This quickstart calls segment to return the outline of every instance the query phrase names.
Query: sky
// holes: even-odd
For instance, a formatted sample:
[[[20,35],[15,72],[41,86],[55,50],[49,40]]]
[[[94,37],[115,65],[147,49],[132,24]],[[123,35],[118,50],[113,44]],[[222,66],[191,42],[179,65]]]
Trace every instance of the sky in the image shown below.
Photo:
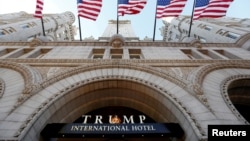
[[[96,39],[102,35],[108,23],[108,20],[116,20],[117,8],[117,0],[103,0],[103,4],[100,15],[96,21],[89,20],[87,19],[81,18],[81,22],[82,38],[84,38],[92,36]],[[121,20],[131,20],[131,23],[136,35],[142,40],[146,37],[153,38],[154,24],[155,14],[156,0],[147,0],[147,4],[140,14],[134,15],[126,15],[119,18]],[[24,11],[33,14],[35,10],[36,0],[0,0],[0,14],[3,14]],[[43,14],[56,13],[61,13],[67,11],[72,11],[77,17],[77,0],[44,0],[44,7]],[[235,0],[230,6],[227,12],[226,16],[230,17],[239,18],[250,18],[250,0]],[[190,16],[192,12],[193,2],[195,0],[188,0],[188,1],[181,15],[186,15]],[[163,23],[161,19],[157,19],[156,26],[156,31],[155,40],[161,40],[162,38],[159,28],[163,26]],[[78,26],[78,18],[76,18],[74,25]],[[79,39],[79,35],[77,35],[75,39]]]

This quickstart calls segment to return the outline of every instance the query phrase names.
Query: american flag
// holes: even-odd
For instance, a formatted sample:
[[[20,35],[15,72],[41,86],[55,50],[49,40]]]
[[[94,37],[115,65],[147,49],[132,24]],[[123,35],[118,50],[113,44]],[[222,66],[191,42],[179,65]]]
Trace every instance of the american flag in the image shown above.
[[[200,18],[217,18],[222,17],[226,15],[227,10],[232,2],[234,1],[232,0],[196,0],[195,10],[194,11],[194,15],[193,19],[196,20]]]
[[[145,6],[147,2],[147,0],[118,0],[118,15],[120,16],[124,16],[126,14],[137,14],[141,12]]]
[[[101,10],[102,6],[102,0],[77,0],[78,14],[78,16],[89,19],[95,21],[97,18]]]
[[[42,18],[42,14],[43,8],[44,3],[43,0],[37,0],[36,4],[36,8],[35,12],[34,17],[38,18]]]
[[[158,0],[157,3],[157,4],[156,18],[169,17],[175,17],[179,16],[183,9],[187,1],[188,0]]]

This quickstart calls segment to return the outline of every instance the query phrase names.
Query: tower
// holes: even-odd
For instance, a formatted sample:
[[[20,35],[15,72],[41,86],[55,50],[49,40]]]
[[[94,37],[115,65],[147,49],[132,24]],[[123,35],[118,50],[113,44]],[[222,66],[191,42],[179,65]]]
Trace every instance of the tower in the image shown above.
[[[24,12],[18,12],[20,13],[16,13],[4,14],[0,16],[0,41],[30,41],[35,38],[43,36],[43,33],[41,25],[42,24],[40,19],[36,18],[34,18],[32,14],[28,14]],[[46,39],[52,41],[70,41],[74,40],[75,31],[76,29],[73,25],[75,18],[72,12],[64,12],[64,13],[58,14],[45,14],[43,17]]]
[[[211,43],[234,43],[241,39],[245,38],[249,39],[250,27],[250,19],[241,19],[237,18],[223,17],[224,18],[214,19],[207,19],[195,20],[193,21],[191,29],[190,36],[204,43],[206,42]],[[162,32],[166,32],[163,35],[166,41],[171,42],[177,42],[185,40],[188,35],[190,26],[190,17],[184,16],[179,16],[178,18],[174,18],[171,22],[171,23],[165,21],[165,27]]]
[[[134,32],[133,27],[132,29],[131,21],[127,20],[120,20],[118,24],[118,30],[119,28],[118,34],[120,34],[125,38],[127,39],[125,40],[134,41],[138,41],[139,39]],[[115,20],[109,20],[108,23],[108,25],[103,33],[103,35],[98,39],[100,40],[111,39],[109,38],[116,34],[117,34],[117,21]]]

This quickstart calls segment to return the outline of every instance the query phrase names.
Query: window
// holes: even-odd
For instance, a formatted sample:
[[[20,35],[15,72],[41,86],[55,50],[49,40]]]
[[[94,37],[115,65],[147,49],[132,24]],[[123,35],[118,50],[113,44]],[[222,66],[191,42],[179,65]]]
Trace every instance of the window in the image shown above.
[[[95,59],[103,59],[104,54],[105,50],[106,49],[93,49],[92,52],[92,57],[90,58]]]
[[[213,50],[220,54],[230,59],[241,59],[241,58],[225,50]]]
[[[241,36],[235,33],[229,32],[228,33],[227,32],[225,36],[230,38],[232,39],[236,39]]]
[[[6,57],[9,58],[18,58],[22,56],[26,55],[34,49],[32,48],[33,49],[27,48],[25,49],[20,49],[17,51]]]
[[[103,59],[103,55],[94,54],[92,58],[95,59]]]
[[[195,58],[192,53],[192,50],[188,49],[181,49],[181,50],[187,57],[191,59],[195,59]]]
[[[32,26],[30,24],[26,23],[22,24],[19,26],[24,29],[31,28]]]
[[[207,26],[207,25],[203,28],[208,31],[212,30],[212,27],[211,26]]]
[[[122,59],[123,55],[123,49],[111,49],[110,51],[111,59]]]
[[[50,20],[46,18],[43,19],[44,23],[50,22]]]
[[[17,49],[12,48],[8,48],[0,51],[0,56],[3,56],[14,51],[15,50]]]
[[[0,36],[8,34],[8,32],[6,30],[2,29],[0,29]]]
[[[29,58],[40,58],[44,57],[47,53],[51,51],[51,49],[42,49],[40,50],[36,53],[32,55],[34,56],[29,56]]]
[[[130,59],[141,59],[142,58],[141,49],[129,49],[128,52],[129,50],[129,55]]]
[[[111,55],[111,59],[122,59],[122,55]]]
[[[217,34],[224,35],[225,32],[226,34],[226,31],[222,29],[221,28],[218,32],[217,30]]]
[[[6,31],[10,32],[8,33],[13,33],[17,31],[13,28],[11,27],[7,27],[9,28],[6,28]]]
[[[204,59],[222,59],[220,58],[212,51],[205,49],[197,49],[197,51],[198,51],[207,57]]]
[[[200,24],[196,27],[202,28],[203,26],[203,24]]]

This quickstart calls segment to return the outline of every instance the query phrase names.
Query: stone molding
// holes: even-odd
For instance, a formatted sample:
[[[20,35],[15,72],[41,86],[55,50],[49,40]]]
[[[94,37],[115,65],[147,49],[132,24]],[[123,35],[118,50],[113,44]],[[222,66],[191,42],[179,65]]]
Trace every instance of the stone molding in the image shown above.
[[[5,84],[3,79],[0,78],[0,98],[3,96],[5,88]]]
[[[36,93],[40,91],[54,83],[66,78],[70,77],[76,74],[99,69],[110,69],[115,68],[136,70],[146,72],[157,76],[170,81],[190,93],[196,95],[204,104],[206,97],[202,97],[203,93],[202,87],[198,84],[202,84],[203,80],[208,73],[218,69],[231,68],[250,68],[250,66],[244,63],[229,62],[225,63],[216,63],[207,65],[197,70],[194,74],[194,78],[190,77],[190,82],[181,78],[177,76],[174,76],[163,70],[145,65],[146,64],[137,64],[125,62],[124,60],[114,60],[111,62],[104,62],[86,65],[81,66],[67,70],[45,80],[40,82],[34,83],[35,77],[32,82],[31,90]],[[195,128],[194,131],[202,138],[206,138],[206,132],[202,128],[199,123],[194,116],[186,106],[173,95],[169,93],[166,89],[147,81],[138,78],[126,76],[125,77],[113,75],[103,77],[93,77],[89,79],[76,83],[66,87],[62,90],[54,95],[45,102],[33,113],[31,115],[26,121],[20,128],[15,137],[22,136],[23,131],[28,130],[32,125],[41,113],[52,103],[59,97],[64,95],[86,84],[98,81],[105,80],[125,80],[137,82],[141,84],[145,85],[164,94],[169,99],[179,108],[193,126]],[[30,71],[27,66],[22,65],[18,66],[16,63],[17,66],[23,68],[27,71],[26,73]],[[15,63],[6,62],[10,64],[9,68],[15,66]],[[5,66],[0,61],[0,67]],[[25,95],[22,101],[27,100]],[[201,98],[205,98],[205,99],[201,99]]]
[[[80,66],[60,73],[52,77],[48,78],[39,84],[42,88],[46,87],[58,81],[76,74],[83,72],[99,69],[110,68],[122,68],[127,69],[125,68],[136,70],[147,72],[156,75],[160,77],[168,80],[178,85],[183,88],[186,88],[188,84],[188,82],[184,79],[178,76],[173,76],[170,74],[160,69],[151,67],[149,66],[137,64],[123,62],[118,60],[113,60],[112,62],[108,63],[98,63],[87,65]]]
[[[198,99],[203,103],[212,111],[209,106],[207,97],[204,95],[203,90],[202,84],[204,79],[206,75],[213,71],[221,69],[232,68],[241,68],[250,69],[250,67],[249,63],[241,62],[240,60],[237,64],[237,61],[227,61],[229,62],[219,63],[214,63],[200,67],[200,68],[190,74],[189,73],[188,81],[190,81],[190,87],[188,88],[192,87],[190,91],[193,91]]]
[[[186,47],[184,48],[191,47],[195,47],[190,43],[171,42],[155,41],[156,42],[148,41],[130,41],[128,42],[124,42],[124,46],[129,47],[141,47],[139,48],[148,47]],[[77,46],[81,47],[86,46],[86,47],[93,46],[110,46],[110,45],[109,41],[85,41],[81,42],[79,41],[69,42],[65,42],[56,41],[52,42],[43,42],[42,46],[73,46],[77,47]],[[240,42],[239,44],[229,43],[202,43],[202,46],[205,47],[240,47]],[[1,42],[1,46],[25,46],[29,47],[30,42]]]
[[[238,40],[237,40],[236,44],[239,46],[241,46],[249,40],[250,40],[250,33],[248,33],[244,35]]]
[[[124,63],[137,63],[146,65],[159,66],[171,66],[175,67],[176,66],[180,67],[185,66],[190,66],[195,67],[204,66],[204,64],[216,64],[214,63],[223,64],[250,64],[250,60],[208,60],[202,59],[192,60],[170,59],[172,60],[160,59],[149,60],[145,59],[133,59],[129,60],[125,59],[120,59],[119,62]],[[4,61],[14,62],[18,63],[27,64],[34,66],[40,66],[38,65],[45,66],[77,66],[85,64],[100,63],[111,63],[118,60],[106,59],[34,59],[28,58],[30,59],[1,59]]]
[[[214,63],[207,65],[204,66],[199,69],[195,72],[193,73],[197,74],[193,76],[195,76],[192,81],[193,83],[201,85],[206,75],[213,71],[221,69],[231,68],[235,68],[250,69],[250,63],[249,63],[242,61],[228,61],[230,62],[218,63]]]
[[[42,104],[40,106],[36,111],[34,111],[21,127],[14,137],[17,137],[22,136],[23,131],[28,130],[27,128],[31,127],[39,116],[41,114],[53,103],[60,97],[61,97],[74,90],[85,85],[96,82],[100,81],[111,80],[123,80],[136,82],[140,84],[142,84],[155,90],[162,94],[175,104],[176,107],[181,110],[189,122],[193,127],[194,132],[195,132],[200,136],[198,137],[202,139],[206,138],[206,133],[191,111],[176,97],[172,94],[168,92],[169,91],[164,88],[159,86],[152,83],[139,78],[126,76],[112,75],[108,75],[110,76],[100,77],[93,77],[73,84],[66,87],[59,92],[54,94],[54,95],[49,98]],[[41,85],[43,89],[49,86],[54,83],[71,76],[75,74],[82,73],[86,71],[97,70],[95,69],[119,68],[123,68],[128,69],[137,70],[141,67],[138,65],[134,65],[134,67],[131,63],[129,67],[127,64],[108,64],[100,66],[100,64],[96,64],[96,65],[87,66],[83,66],[77,69],[73,69],[69,71],[65,72],[63,72],[52,78],[48,79],[41,83],[39,84]],[[140,68],[144,70],[139,70],[142,71],[147,72],[151,74],[156,75],[163,78],[171,81],[172,79],[178,86],[182,85],[186,85],[175,77],[171,77],[167,78],[166,77],[164,73],[154,69],[149,69],[149,67],[144,67],[146,68]],[[127,67],[122,67],[125,66]]]
[[[142,71],[157,70],[158,74],[157,75],[165,78],[172,81],[176,84],[181,86],[182,88],[187,90],[188,92],[192,94],[211,110],[206,97],[203,93],[203,90],[201,85],[205,75],[214,70],[226,67],[241,67],[239,66],[250,68],[250,60],[122,60],[124,59],[118,60],[109,60],[111,59],[103,60],[95,60],[91,59],[87,60],[74,59],[62,61],[65,59],[49,59],[27,60],[29,64],[36,65],[32,63],[38,63],[36,62],[42,63],[43,66],[47,63],[52,66],[60,66],[59,62],[64,66],[67,64],[74,66],[74,62],[76,63],[75,66],[79,67],[72,69],[66,73],[64,72],[54,77],[41,82],[42,87],[46,87],[47,85],[51,84],[59,79],[63,79],[63,78],[74,74],[73,72],[77,73],[78,72],[85,71],[93,69],[113,67],[118,67],[118,68],[122,67],[126,68],[128,66],[130,67],[135,66],[135,69],[142,70]],[[150,67],[150,64],[157,66],[177,66],[179,67],[183,65],[186,66],[194,66],[198,67],[207,63],[212,63],[203,67],[202,67],[188,76],[197,76],[194,78],[188,78],[188,81],[184,79],[180,78],[176,79],[176,75],[171,78],[171,74],[167,74],[167,77],[161,75],[167,72],[156,68]],[[27,90],[32,90],[35,92],[41,90],[40,85],[34,85],[30,86]],[[19,60],[15,60],[19,63],[21,63],[25,60],[21,59]],[[91,63],[86,65],[78,66],[82,63]]]
[[[19,64],[14,62],[4,61],[0,61],[0,67],[2,68],[6,68],[11,69],[18,72],[22,75],[24,79],[25,87],[22,93],[25,95],[26,94],[31,95],[29,94],[33,94],[35,93],[34,90],[36,89],[33,84],[34,84],[39,81],[41,81],[41,75],[40,77],[38,72],[37,74],[36,71],[29,67],[22,64]]]

